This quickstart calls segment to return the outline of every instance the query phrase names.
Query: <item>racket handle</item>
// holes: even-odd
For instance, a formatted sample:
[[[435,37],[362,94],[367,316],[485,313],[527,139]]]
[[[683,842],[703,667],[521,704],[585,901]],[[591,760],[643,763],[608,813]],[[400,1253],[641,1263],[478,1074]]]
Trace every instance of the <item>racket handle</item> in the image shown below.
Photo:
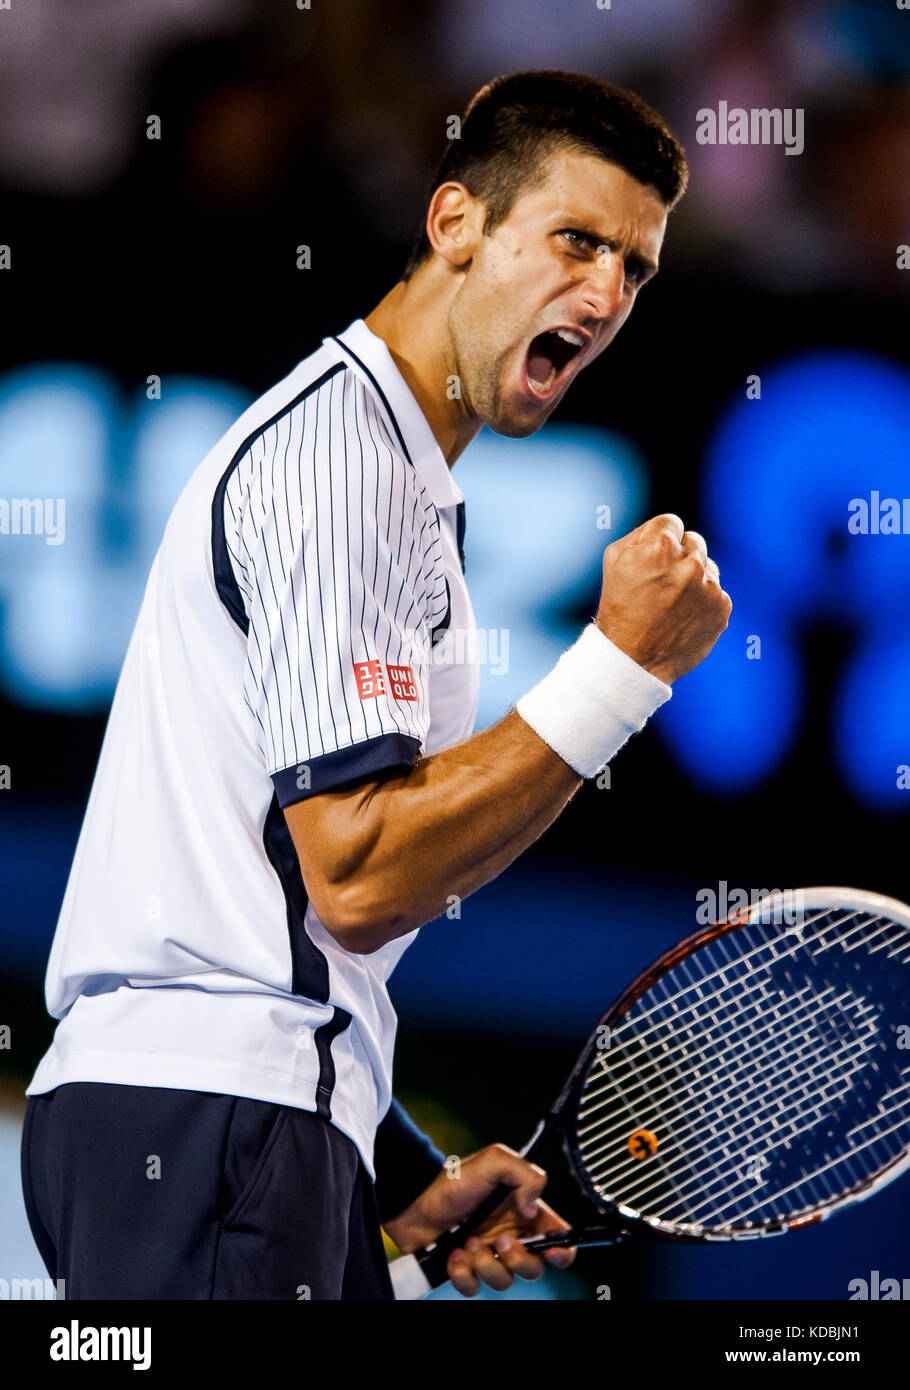
[[[514,1194],[515,1188],[506,1184],[499,1184],[462,1223],[440,1237],[434,1245],[415,1252],[416,1259],[430,1287],[437,1288],[449,1280],[446,1266],[449,1257],[454,1250],[462,1247],[471,1234],[503,1203]]]
[[[614,1244],[617,1237],[615,1227],[592,1227],[584,1228],[574,1227],[567,1230],[543,1235],[524,1237],[521,1242],[527,1251],[533,1254],[540,1254],[552,1249]]]

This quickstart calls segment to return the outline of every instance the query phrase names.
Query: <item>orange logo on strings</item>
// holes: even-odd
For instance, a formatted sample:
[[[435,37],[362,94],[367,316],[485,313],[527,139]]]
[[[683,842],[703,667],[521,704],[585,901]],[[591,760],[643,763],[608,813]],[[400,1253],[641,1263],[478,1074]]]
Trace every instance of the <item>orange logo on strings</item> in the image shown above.
[[[658,1139],[652,1132],[645,1129],[641,1129],[636,1131],[628,1137],[627,1146],[631,1155],[639,1161],[653,1156],[658,1150]]]

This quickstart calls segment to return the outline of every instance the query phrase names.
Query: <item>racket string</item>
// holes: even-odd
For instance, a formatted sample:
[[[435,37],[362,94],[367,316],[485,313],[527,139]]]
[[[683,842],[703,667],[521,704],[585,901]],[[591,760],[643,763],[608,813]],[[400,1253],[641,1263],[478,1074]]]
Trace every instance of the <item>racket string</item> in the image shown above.
[[[743,1219],[761,1209],[768,1201],[777,1200],[788,1192],[795,1190],[809,1182],[819,1175],[832,1169],[839,1163],[843,1161],[840,1155],[820,1167],[812,1173],[802,1177],[788,1187],[780,1190],[763,1201],[758,1203],[745,1212],[738,1214],[739,1219]],[[875,1143],[893,1133],[897,1133],[907,1121],[907,1116],[898,1124],[884,1131],[882,1135],[871,1137],[862,1144],[855,1146],[850,1152],[851,1156],[863,1151]]]
[[[662,1213],[668,1220],[677,1220],[683,1217],[689,1222],[699,1224],[705,1220],[704,1208],[712,1208],[712,1215],[718,1220],[723,1214],[718,1205],[725,1196],[748,1183],[759,1181],[761,1170],[749,1171],[756,1155],[743,1148],[738,1154],[729,1156],[730,1161],[727,1167],[720,1165],[713,1168],[710,1182],[705,1183],[701,1174],[692,1180],[702,1182],[698,1192],[678,1203],[681,1208],[689,1207],[678,1214],[673,1207],[662,1209]],[[822,1117],[822,1111],[816,1107],[799,1117],[810,1119],[810,1123],[799,1126],[788,1120],[789,1131],[782,1143],[789,1145],[801,1135],[814,1129]],[[855,1067],[844,1077],[836,1077],[821,1088],[822,1093],[850,1078],[859,1068]],[[628,1195],[628,1200],[640,1203],[642,1198],[650,1189],[635,1190]],[[735,1180],[719,1191],[710,1190],[718,1183],[732,1176],[733,1172],[739,1173]],[[761,1123],[756,1123],[751,1132],[761,1129]],[[775,1141],[780,1142],[779,1136],[775,1135]],[[676,1187],[681,1196],[683,1190]],[[744,1161],[746,1172],[742,1172]],[[845,1094],[842,1088],[838,1094]]]
[[[734,961],[729,961],[696,983],[701,986],[711,979],[723,976],[724,970],[728,969],[733,965],[744,967],[743,979],[747,980],[754,972],[754,968],[750,970],[745,968],[752,958],[764,950],[769,950],[773,953],[771,961],[762,963],[766,966],[779,963],[788,957],[794,957],[801,947],[809,948],[813,943],[821,939],[823,932],[829,928],[824,928],[817,935],[808,941],[796,940],[784,950],[779,950],[779,943],[772,940],[761,944],[748,953],[740,956]],[[657,1004],[637,1015],[630,1021],[636,1023],[643,1019],[664,1008],[666,1004],[680,998],[696,986],[690,985],[681,990],[670,999]],[[729,981],[723,979],[721,986],[712,997],[720,1000],[724,998],[725,992],[729,986]],[[617,1036],[632,1024],[628,1022],[618,1026],[613,1036]],[[795,937],[796,933],[804,931],[804,927],[790,928],[788,934]],[[829,949],[832,945],[837,944],[837,939],[830,942],[822,942],[822,949]],[[646,1040],[649,1035],[647,1031],[638,1035],[638,1041]],[[696,1008],[701,1001],[696,1000],[686,1008]],[[852,913],[840,920],[845,921],[856,915]],[[818,920],[817,916],[804,925],[809,925]],[[711,946],[703,948],[707,951]],[[818,914],[822,916],[828,914]]]
[[[828,1089],[837,1088],[844,1094],[843,1083],[865,1064],[868,1046],[859,1052],[849,1044],[844,1044],[841,1051],[852,1053],[843,1059],[831,1053],[823,1063],[816,1055],[814,1065],[803,1071],[803,1082],[799,1089],[787,1096],[792,1102],[789,1113],[781,1114],[777,1101],[778,1113],[772,1116],[763,1112],[750,1117],[747,1113],[752,1107],[771,1104],[773,1096],[789,1085],[785,1076],[776,1076],[763,1088],[752,1088],[746,1100],[724,1116],[724,1125],[709,1124],[715,1144],[727,1141],[744,1145],[754,1133],[771,1123],[775,1132],[775,1142],[789,1144],[802,1133],[814,1127],[822,1115],[817,1103],[809,1112],[799,1106],[810,1099],[809,1088],[816,1072],[830,1074],[832,1068],[848,1067],[847,1075],[832,1077],[816,1093],[816,1098],[824,1098]],[[748,1147],[741,1147],[737,1153],[731,1154],[724,1148],[730,1167],[715,1162],[711,1170],[711,1181],[705,1186],[702,1173],[697,1173],[681,1187],[675,1181],[686,1169],[663,1170],[665,1176],[672,1177],[682,1204],[682,1193],[695,1182],[703,1183],[696,1197],[708,1199],[708,1188],[720,1181],[750,1157]],[[635,1171],[635,1161],[619,1153],[620,1163],[615,1167],[599,1165],[592,1169],[603,1182],[614,1184],[629,1171]],[[686,1161],[693,1152],[703,1152],[703,1145],[698,1143],[687,1149],[677,1142],[671,1148],[661,1150],[664,1162],[671,1154]],[[637,1203],[660,1183],[652,1183],[644,1187],[634,1185],[623,1189],[624,1200]],[[701,1112],[680,1130],[674,1130],[674,1139],[679,1141],[681,1135],[694,1131],[703,1132],[705,1121],[704,1109],[700,1106]],[[815,1055],[811,1043],[790,1052],[792,1060],[786,1070],[793,1071],[808,1051]],[[742,1115],[754,1121],[739,1134],[733,1132]],[[700,1218],[696,1209],[685,1213],[687,1221],[695,1222]],[[808,1126],[797,1124],[809,1115],[813,1118]],[[664,1216],[675,1220],[673,1210],[664,1209]],[[666,1125],[666,1112],[660,1112],[662,1124]],[[710,1200],[714,1200],[722,1194],[712,1194]],[[739,1181],[748,1181],[749,1173]],[[586,1150],[586,1160],[592,1155]]]
[[[721,1213],[717,1208],[718,1200],[721,1196],[727,1195],[727,1191],[742,1187],[746,1177],[751,1177],[751,1173],[747,1165],[746,1175],[742,1176],[727,1189],[722,1192],[705,1192],[703,1187],[699,1204],[687,1213],[692,1220],[704,1220],[707,1213],[703,1210],[707,1206],[714,1206],[716,1215],[719,1219]],[[794,1093],[789,1126],[790,1132],[786,1134],[785,1142],[787,1146],[798,1133],[803,1133],[815,1127],[818,1122],[818,1115],[813,1119],[809,1125],[801,1125],[797,1124],[797,1118],[805,1113],[803,1093],[805,1089],[805,1085]],[[716,1174],[708,1186],[716,1189],[718,1182],[723,1180],[737,1163],[742,1164],[747,1155],[747,1150],[741,1147],[739,1152],[726,1166],[722,1160],[719,1166],[715,1162]],[[759,1116],[750,1129],[749,1137],[755,1134],[756,1130],[761,1131],[762,1127],[761,1120],[774,1119],[776,1126],[768,1137],[780,1144],[781,1107],[778,1102],[777,1114],[770,1116]],[[829,1039],[822,1037],[816,1046],[816,1050],[824,1060],[816,1070],[830,1071],[832,1064]],[[699,981],[692,982],[689,962],[685,960],[682,964],[682,969],[689,979],[690,987],[698,987]],[[834,1010],[842,1007],[844,1000],[842,996],[833,1001]],[[782,1021],[776,1011],[772,1009],[772,1024],[778,1024]],[[729,958],[726,954],[725,950],[721,950],[724,969],[729,965]],[[828,1014],[828,1021],[837,1020],[837,1014],[829,1007]],[[838,1062],[841,1066],[849,1059],[849,1046],[844,1057]],[[750,1065],[749,1070],[749,1080],[754,1083],[755,1077],[754,1071]],[[676,1214],[674,1208],[666,1214],[673,1220]],[[839,925],[843,925],[849,918],[845,917],[840,920]],[[843,935],[854,935],[856,927],[850,932]],[[711,960],[710,953],[706,953],[706,959]],[[728,951],[730,943],[724,943]],[[862,1006],[860,1012],[868,1012]],[[820,1012],[816,1010],[811,1011],[816,1015]],[[826,941],[825,946],[833,944]],[[749,1107],[748,1100],[745,1106]]]
[[[678,1028],[683,1013],[690,1012],[697,1013],[698,1008],[707,1002],[722,1001],[727,990],[727,1000],[733,997],[730,990],[737,985],[743,984],[743,995],[762,989],[762,981],[756,977],[754,971],[745,972],[741,979],[731,982],[725,979],[724,985],[711,995],[697,998],[669,1019],[665,1018],[651,1028],[637,1034],[633,1040],[640,1045],[638,1056],[651,1056],[648,1047],[643,1045],[661,1028],[667,1029],[672,1037]],[[637,1016],[630,1015],[630,1020],[613,1031],[611,1042],[625,1030],[636,1025],[641,1018],[651,1016],[659,1009],[665,1009],[668,1004],[673,1004],[682,994],[698,988],[703,984],[703,980],[695,982]],[[735,961],[728,961],[705,978],[715,978],[733,966],[739,966],[753,957],[760,948],[756,948]],[[764,964],[767,969],[772,964],[778,964],[787,957],[795,956],[796,947],[789,947]],[[669,1059],[665,1057],[659,1060],[652,1060],[655,1070],[661,1069]],[[717,1027],[723,1029],[727,1027],[728,1017],[717,1021]],[[636,1061],[636,1054],[629,1054],[627,1059],[630,1063]],[[710,1030],[703,1030],[706,1037]],[[773,947],[774,943],[765,943]],[[809,943],[802,943],[808,947]]]
[[[779,1057],[771,1060],[767,1066],[757,1068],[750,1066],[750,1078],[753,1083],[757,1077],[770,1070],[777,1071],[781,1058]],[[685,1101],[668,1109],[655,1106],[654,1110],[655,1116],[659,1114],[662,1122],[666,1122],[669,1117],[685,1108]],[[597,1138],[605,1139],[614,1132],[622,1129],[622,1123],[618,1122],[607,1129],[598,1129]],[[702,1104],[710,1099],[715,1099],[716,1092],[710,1087],[702,1093]],[[808,1044],[803,1043],[803,1047],[797,1047],[794,1054],[793,1050],[784,1057],[794,1056],[798,1057]],[[750,1096],[746,1104],[754,1104],[754,1098],[757,1093],[753,1084],[750,1088]],[[734,1075],[723,1080],[742,1082],[740,1077]],[[667,1087],[662,1089],[672,1089],[674,1082],[669,1080]],[[649,1100],[656,1098],[657,1093],[649,1092]],[[726,1100],[728,1093],[721,1091],[721,1098]],[[582,1135],[582,1128],[579,1128],[578,1133]],[[692,1099],[691,1089],[688,1098]]]
[[[848,1138],[883,1116],[894,1112],[898,1107],[886,1110],[881,1108],[881,1101],[879,1101],[880,1111],[879,1115],[863,1121],[848,1131]],[[906,1068],[902,1069],[901,1075],[908,1075],[908,1080],[904,1082],[893,1090],[887,1093],[889,1097],[895,1095],[900,1091],[908,1091],[904,1103],[910,1102],[910,1063]]]
[[[609,1088],[615,1074],[607,1071],[603,1086],[587,1088],[583,1108],[586,1117],[610,1102],[609,1096],[604,1094]],[[779,1022],[777,1015],[767,1021],[763,1029],[755,1029],[755,1023],[763,1016],[759,1013],[742,1026],[752,1027],[753,1031],[748,1041],[752,1043],[763,1033],[773,1033]],[[659,1060],[654,1058],[643,1048],[640,1055],[647,1057],[652,1071],[657,1075],[665,1075],[670,1053]],[[827,1008],[829,1003],[824,997],[829,991],[825,990],[822,995],[816,997],[816,1007],[802,1015],[800,1022],[810,1021],[815,1014]],[[716,1066],[718,1059],[690,1049],[683,1053],[687,1060],[694,1055],[706,1065],[710,1062]],[[638,1056],[621,1056],[617,1062],[617,1066],[627,1065],[634,1070]],[[672,1078],[668,1078],[663,1090],[670,1090],[684,1073],[677,1072]],[[811,991],[807,984],[792,997],[797,1000]],[[757,1007],[756,998],[750,998],[745,1008],[752,1009]],[[708,1044],[714,1048],[718,1039],[711,1037]],[[692,1070],[696,1080],[700,1075],[695,1065]],[[725,1041],[741,1030],[735,1027]],[[768,997],[763,983],[761,997]],[[637,1070],[636,1075],[642,1079],[645,1072]],[[768,1044],[759,1050],[759,1055],[768,1049]],[[578,1132],[583,1133],[586,1127],[582,1126]],[[660,1095],[660,1089],[652,1094]],[[596,1104],[589,1104],[593,1098]]]
[[[772,968],[795,964],[803,951],[811,961],[838,944],[845,955],[861,947],[903,963],[910,937],[906,927],[874,913],[827,908],[778,937],[755,941],[761,922],[738,928],[735,950],[723,935],[678,963],[635,1004],[610,1039],[628,1037],[620,1055],[599,1055],[584,1085],[577,1132],[582,1159],[598,1192],[621,1204],[649,1207],[672,1192],[673,1202],[660,1208],[663,1220],[703,1224],[711,1210],[714,1220],[742,1219],[804,1189],[815,1203],[840,1193],[832,1175],[842,1165],[852,1190],[870,1179],[857,1155],[901,1130],[910,1115],[881,1130],[883,1120],[910,1105],[910,1079],[894,1086],[879,1100],[877,1112],[847,1132],[854,1146],[749,1205],[755,1189],[741,1190],[757,1177],[749,1167],[757,1141],[776,1150],[811,1132],[855,1084],[877,1046],[877,1012],[850,988],[836,995],[834,985],[814,995],[811,979],[791,996],[768,988]],[[613,1113],[597,1115],[618,1101],[634,1125],[665,1127],[676,1116],[683,1120],[645,1169],[621,1141],[627,1125]],[[709,1155],[693,1138],[709,1124],[714,1144]],[[730,1110],[731,1090],[745,1088],[745,1098]],[[877,1131],[858,1145],[854,1137],[874,1124]],[[701,1071],[710,1067],[713,1076],[705,1087]],[[720,1162],[713,1156],[719,1142],[724,1149]],[[616,1184],[634,1178],[617,1196]],[[665,1095],[672,1096],[671,1106],[660,1108]],[[693,977],[691,961],[697,960],[700,973]],[[806,929],[820,923],[818,931],[806,937]]]

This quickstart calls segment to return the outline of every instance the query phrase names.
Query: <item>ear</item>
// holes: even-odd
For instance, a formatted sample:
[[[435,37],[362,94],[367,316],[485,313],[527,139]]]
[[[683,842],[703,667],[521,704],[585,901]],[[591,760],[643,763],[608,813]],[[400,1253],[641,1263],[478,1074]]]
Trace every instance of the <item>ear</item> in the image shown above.
[[[478,249],[481,240],[485,213],[484,205],[472,196],[463,184],[456,182],[446,182],[434,191],[427,213],[426,230],[433,251],[454,267],[460,268],[468,264]]]

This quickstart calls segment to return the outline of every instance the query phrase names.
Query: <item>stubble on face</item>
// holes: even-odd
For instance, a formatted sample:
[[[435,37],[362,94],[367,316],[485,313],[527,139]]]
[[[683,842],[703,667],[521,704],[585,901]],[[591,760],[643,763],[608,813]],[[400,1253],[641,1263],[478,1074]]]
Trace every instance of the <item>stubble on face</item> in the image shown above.
[[[509,437],[525,437],[536,432],[556,408],[575,376],[595,359],[613,339],[631,311],[635,293],[617,291],[618,278],[598,271],[591,256],[579,257],[569,250],[560,229],[577,225],[594,230],[627,255],[637,251],[656,264],[665,229],[667,210],[657,194],[620,168],[592,155],[562,151],[549,159],[545,181],[518,197],[508,217],[487,237],[466,270],[461,288],[449,307],[447,324],[452,373],[459,378],[460,412]],[[593,337],[590,346],[579,354],[577,370],[570,363],[551,401],[530,400],[521,388],[525,358],[532,338],[559,324],[578,325]]]

